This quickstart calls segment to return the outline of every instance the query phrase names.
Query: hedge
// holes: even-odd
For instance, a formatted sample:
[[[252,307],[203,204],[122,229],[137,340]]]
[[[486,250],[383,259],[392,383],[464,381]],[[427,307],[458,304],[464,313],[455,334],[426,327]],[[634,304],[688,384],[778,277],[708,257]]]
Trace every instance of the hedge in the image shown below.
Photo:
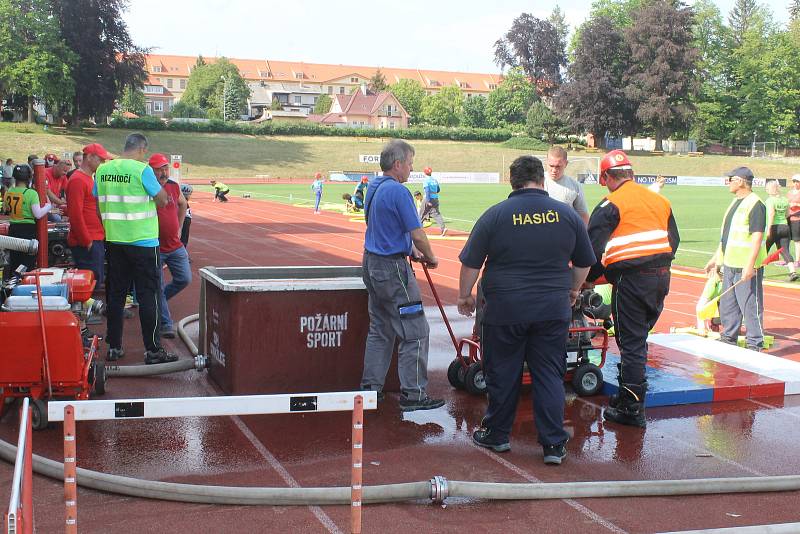
[[[145,117],[134,119],[125,119],[117,117],[110,122],[110,127],[140,130],[161,130],[212,133],[236,133],[248,135],[278,135],[289,136],[293,135],[312,136],[356,137],[377,138],[397,138],[421,140],[484,141],[497,142],[506,141],[512,137],[512,131],[505,129],[487,129],[462,127],[452,128],[430,126],[424,127],[413,127],[402,129],[373,129],[329,127],[310,122],[304,123],[297,123],[277,121],[254,124],[216,120],[200,122],[174,122],[167,123],[155,117]]]

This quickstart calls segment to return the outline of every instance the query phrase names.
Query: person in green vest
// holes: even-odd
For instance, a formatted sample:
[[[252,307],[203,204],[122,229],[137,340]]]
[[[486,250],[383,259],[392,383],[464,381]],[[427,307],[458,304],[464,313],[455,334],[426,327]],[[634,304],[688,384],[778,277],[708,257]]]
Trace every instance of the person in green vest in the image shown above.
[[[30,188],[33,173],[29,165],[17,165],[12,169],[13,185],[7,190],[3,199],[3,212],[9,216],[9,223],[8,236],[25,239],[36,239],[36,220],[46,216],[53,206],[48,201],[44,206],[40,206],[39,195],[36,190]],[[21,265],[25,265],[28,270],[32,270],[36,263],[36,255],[29,255],[13,250],[9,254],[9,263],[4,273],[4,279],[9,278],[14,271]]]
[[[226,197],[230,190],[228,186],[221,182],[214,180],[210,180],[210,184],[211,184],[215,191],[215,196],[213,202],[217,202],[218,201],[223,202],[227,202],[228,200]]]
[[[787,266],[789,273],[789,280],[793,282],[799,279],[794,261],[791,254],[791,246],[790,242],[791,236],[787,216],[789,201],[787,197],[781,194],[780,186],[776,180],[772,180],[765,185],[768,196],[765,202],[767,213],[767,224],[766,251],[769,252],[773,245],[779,246],[783,260],[783,264]]]
[[[726,174],[729,191],[735,196],[723,219],[720,244],[716,252],[704,268],[708,274],[721,265],[723,273],[722,296],[719,303],[719,309],[722,326],[720,341],[736,345],[743,321],[746,328],[746,347],[759,353],[763,348],[763,263],[766,257],[766,248],[764,242],[767,214],[766,206],[752,190],[754,175],[748,167],[739,167]],[[734,286],[733,290],[724,292]]]
[[[163,207],[168,203],[168,195],[158,182],[151,167],[144,162],[148,147],[147,138],[138,132],[127,136],[122,156],[101,165],[96,169],[94,191],[98,204],[98,208],[105,232],[108,263],[108,274],[106,282],[107,302],[107,341],[109,348],[106,360],[116,361],[125,355],[122,345],[123,313],[127,291],[134,282],[139,303],[139,315],[145,352],[145,364],[165,363],[177,360],[177,356],[165,350],[160,343],[160,306],[161,276],[159,246],[159,226],[156,206]]]

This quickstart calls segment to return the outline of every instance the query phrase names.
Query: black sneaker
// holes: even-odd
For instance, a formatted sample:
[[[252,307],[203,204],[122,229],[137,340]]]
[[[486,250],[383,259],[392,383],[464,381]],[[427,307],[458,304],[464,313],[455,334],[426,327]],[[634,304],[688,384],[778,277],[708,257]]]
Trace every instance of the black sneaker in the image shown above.
[[[113,348],[109,348],[106,358],[107,361],[116,361],[120,359],[125,356],[124,350],[120,348],[118,349]]]
[[[439,408],[445,404],[444,399],[433,399],[429,397],[417,400],[405,399],[401,399],[399,403],[401,411],[406,412],[420,410],[427,410]]]
[[[173,362],[178,360],[178,356],[165,350],[164,348],[160,348],[155,351],[146,351],[145,356],[145,364],[149,365],[152,364],[156,364]]]
[[[510,444],[507,438],[503,439],[497,439],[491,435],[491,429],[481,428],[473,433],[472,438],[474,443],[482,447],[488,448],[498,453],[507,452],[511,449]]]
[[[795,272],[794,272],[789,275],[789,280],[790,282],[794,282],[800,279],[800,275],[799,275]]]
[[[566,446],[567,440],[563,441],[565,442],[553,445],[543,445],[543,460],[545,464],[552,465],[560,465],[566,456],[567,454]]]

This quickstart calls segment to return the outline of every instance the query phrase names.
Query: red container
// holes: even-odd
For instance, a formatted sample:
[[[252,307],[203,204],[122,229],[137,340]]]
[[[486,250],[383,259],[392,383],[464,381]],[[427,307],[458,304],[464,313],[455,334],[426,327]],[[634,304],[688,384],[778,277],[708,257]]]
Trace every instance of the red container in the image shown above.
[[[94,273],[89,270],[73,269],[51,268],[46,268],[41,270],[52,274],[41,278],[42,285],[53,284],[66,284],[68,287],[68,301],[71,303],[80,302],[84,302],[90,298],[95,286]],[[34,276],[27,275],[22,278],[22,284],[35,285],[36,281]]]
[[[361,278],[361,267],[281,267],[227,268],[207,267],[200,270],[202,282],[201,297],[201,350],[210,360],[209,376],[228,394],[266,394],[355,390],[359,388],[363,365],[364,349],[369,326],[366,289]],[[387,391],[398,391],[397,367],[393,363],[387,381]]]

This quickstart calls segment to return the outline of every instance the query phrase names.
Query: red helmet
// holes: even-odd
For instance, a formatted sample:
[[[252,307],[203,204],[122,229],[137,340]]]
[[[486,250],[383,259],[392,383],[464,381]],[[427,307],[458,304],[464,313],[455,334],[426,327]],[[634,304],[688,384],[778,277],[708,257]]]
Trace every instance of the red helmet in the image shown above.
[[[361,183],[368,183],[369,181],[369,177],[366,175],[362,175],[361,179]]]
[[[605,175],[608,170],[613,168],[622,169],[632,169],[631,163],[624,151],[616,149],[609,152],[603,157],[600,163],[600,174],[599,179],[600,185],[605,186],[606,182]]]
[[[432,173],[432,168],[430,167],[425,167],[423,170],[424,174],[428,176],[430,176]]]
[[[315,178],[318,179],[322,178],[322,173],[320,172],[316,172],[315,174]]]

